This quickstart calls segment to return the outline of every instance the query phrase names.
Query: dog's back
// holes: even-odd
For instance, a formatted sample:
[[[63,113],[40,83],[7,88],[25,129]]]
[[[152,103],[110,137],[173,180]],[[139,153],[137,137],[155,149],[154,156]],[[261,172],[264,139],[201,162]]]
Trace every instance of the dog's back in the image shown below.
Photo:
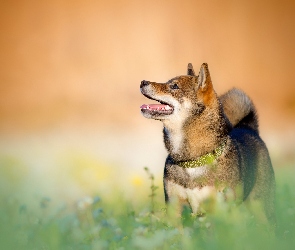
[[[219,97],[225,114],[231,123],[233,128],[229,135],[236,151],[238,158],[241,177],[243,180],[243,200],[262,201],[262,205],[268,219],[270,220],[274,220],[275,179],[271,162],[267,148],[265,144],[259,136],[258,121],[257,113],[254,105],[251,99],[242,91],[234,88]]]

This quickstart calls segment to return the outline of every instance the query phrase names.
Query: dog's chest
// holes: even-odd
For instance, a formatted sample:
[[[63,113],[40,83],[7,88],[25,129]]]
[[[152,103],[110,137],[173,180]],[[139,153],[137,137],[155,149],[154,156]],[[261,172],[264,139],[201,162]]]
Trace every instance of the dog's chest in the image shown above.
[[[201,202],[212,197],[216,191],[213,186],[206,185],[201,187],[197,185],[186,185],[186,187],[179,182],[177,183],[172,180],[167,180],[166,185],[166,189],[167,193],[170,198],[176,197],[180,202],[185,203],[189,203],[194,213],[198,212],[199,208]],[[200,166],[202,167],[182,169],[186,175],[186,183],[192,183],[196,180],[200,178],[204,178],[208,170],[207,166]]]
[[[208,172],[208,166],[204,165],[206,166],[202,166],[193,168],[187,168],[184,170],[188,175],[190,179],[194,179],[202,177]]]
[[[193,213],[197,213],[199,212],[200,204],[204,201],[211,198],[216,192],[215,188],[211,186],[205,186],[201,188],[197,187],[193,188],[194,189],[186,188],[180,185],[170,181],[168,181],[167,185],[167,189],[169,197],[173,199],[173,197],[177,198],[180,203],[187,203],[191,206]]]

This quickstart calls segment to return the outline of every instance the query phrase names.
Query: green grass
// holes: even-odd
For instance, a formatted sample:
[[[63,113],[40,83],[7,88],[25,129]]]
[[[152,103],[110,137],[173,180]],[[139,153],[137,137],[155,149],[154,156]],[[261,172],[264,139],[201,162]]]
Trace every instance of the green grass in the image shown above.
[[[166,209],[163,198],[161,185],[158,190],[154,182],[155,178],[149,171],[146,179],[151,182],[151,187],[143,196],[141,191],[138,196],[131,197],[125,196],[119,191],[114,191],[106,196],[102,193],[95,196],[86,198],[80,201],[74,206],[70,204],[56,204],[53,198],[38,198],[25,202],[21,202],[8,195],[2,195],[0,209],[0,249],[98,249],[228,249],[295,249],[295,194],[294,169],[282,169],[276,171],[277,187],[277,227],[275,231],[255,219],[243,205],[236,206],[232,203],[219,202],[215,213],[203,218],[194,217],[185,209],[180,217],[172,207]]]

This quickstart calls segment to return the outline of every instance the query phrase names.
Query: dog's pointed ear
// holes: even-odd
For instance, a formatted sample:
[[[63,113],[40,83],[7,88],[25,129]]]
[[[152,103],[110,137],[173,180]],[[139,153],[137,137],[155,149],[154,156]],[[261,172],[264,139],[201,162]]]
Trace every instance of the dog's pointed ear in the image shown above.
[[[195,76],[195,73],[193,67],[191,63],[188,63],[187,70],[187,75],[194,76]]]
[[[211,79],[207,63],[203,63],[201,66],[200,71],[198,77],[198,84],[199,88],[203,91],[206,91],[210,85],[212,85]]]

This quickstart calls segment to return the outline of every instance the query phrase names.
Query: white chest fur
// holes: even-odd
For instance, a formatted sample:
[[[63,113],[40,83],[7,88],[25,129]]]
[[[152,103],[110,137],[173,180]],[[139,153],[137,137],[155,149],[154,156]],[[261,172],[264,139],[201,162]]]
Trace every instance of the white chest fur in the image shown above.
[[[181,129],[169,130],[165,127],[165,132],[169,140],[172,147],[171,149],[172,153],[177,153],[181,148],[183,140],[183,135]]]
[[[203,201],[210,198],[214,195],[216,191],[215,187],[209,186],[207,186],[200,188],[197,187],[192,189],[188,188],[184,188],[184,187],[171,181],[167,181],[166,186],[166,190],[168,194],[169,197],[173,199],[173,197],[178,198],[179,200],[188,202],[191,207],[193,211],[193,213],[197,213],[199,211],[200,205]],[[207,171],[207,166],[201,166],[203,167],[193,168],[187,168],[186,171],[190,176],[191,179],[195,179],[195,178],[203,176]]]
[[[202,167],[190,168],[186,168],[185,170],[189,175],[191,179],[195,179],[196,178],[201,177],[208,171],[208,167],[206,166],[200,166]]]
[[[179,102],[175,99],[167,99],[167,102],[173,104],[174,108],[174,111],[172,115],[170,115],[168,119],[163,120],[164,128],[166,134],[171,146],[171,151],[173,151],[169,153],[175,153],[175,154],[182,150],[182,148],[184,140],[185,133],[183,130],[183,125],[185,121],[188,117],[189,116],[192,105],[190,100],[186,98],[183,99],[185,100],[181,103]]]
[[[174,197],[180,199],[178,200],[186,201],[188,202],[192,209],[193,213],[195,213],[199,212],[200,205],[204,200],[208,199],[213,196],[215,192],[215,188],[211,186],[207,186],[200,188],[196,188],[192,189],[186,188],[178,184],[168,181],[166,186],[169,197],[173,198]]]

